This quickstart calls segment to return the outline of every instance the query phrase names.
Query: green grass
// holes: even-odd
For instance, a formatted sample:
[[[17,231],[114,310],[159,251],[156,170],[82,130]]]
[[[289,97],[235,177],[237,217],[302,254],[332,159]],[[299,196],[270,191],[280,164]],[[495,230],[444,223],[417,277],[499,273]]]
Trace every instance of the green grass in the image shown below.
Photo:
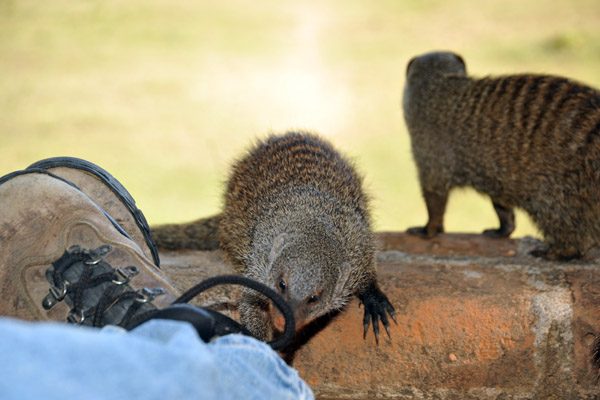
[[[218,211],[228,166],[255,138],[290,129],[306,129],[322,133],[355,160],[372,195],[377,230],[400,230],[426,222],[426,212],[420,193],[400,105],[406,64],[412,56],[435,49],[449,49],[463,54],[471,73],[479,76],[530,71],[567,75],[600,88],[600,3],[595,0],[476,1],[384,0],[373,2],[353,0],[305,1],[192,1],[174,0],[85,1],[59,0],[51,2],[0,0],[0,175],[21,168],[42,158],[61,155],[77,156],[95,162],[113,174],[130,190],[151,223],[186,221]],[[498,224],[489,200],[469,190],[453,192],[445,218],[448,231],[478,231]],[[525,214],[517,216],[517,236],[536,234]]]

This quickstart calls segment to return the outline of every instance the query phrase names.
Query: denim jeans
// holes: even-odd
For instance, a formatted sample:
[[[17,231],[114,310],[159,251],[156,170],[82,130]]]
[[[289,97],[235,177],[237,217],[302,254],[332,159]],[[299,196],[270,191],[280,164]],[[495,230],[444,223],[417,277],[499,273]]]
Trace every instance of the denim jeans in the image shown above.
[[[234,334],[217,338],[207,344],[200,339],[191,325],[182,322],[162,320],[151,320],[129,332],[117,327],[89,328],[54,322],[27,322],[0,317],[0,400],[41,399],[47,400],[82,399],[142,399],[146,400],[189,399],[315,399],[312,391],[293,368],[287,366],[270,347],[250,337]]]

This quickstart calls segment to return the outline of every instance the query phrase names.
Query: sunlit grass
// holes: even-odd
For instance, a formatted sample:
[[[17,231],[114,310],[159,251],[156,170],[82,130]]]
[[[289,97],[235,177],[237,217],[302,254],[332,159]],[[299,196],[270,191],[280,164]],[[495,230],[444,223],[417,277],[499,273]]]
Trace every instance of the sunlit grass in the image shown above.
[[[23,167],[42,158],[60,155],[80,156],[106,168],[130,190],[151,223],[186,221],[218,211],[228,166],[255,138],[290,129],[306,129],[322,133],[354,159],[373,198],[376,227],[383,230],[400,230],[426,222],[426,212],[420,193],[400,105],[406,64],[412,56],[434,49],[449,49],[463,54],[470,72],[478,76],[529,71],[567,75],[600,88],[600,3],[591,0],[477,1],[367,1],[347,0],[288,2],[235,0],[219,2],[209,1],[38,1],[0,0],[0,175]],[[452,194],[446,217],[447,231],[480,231],[498,224],[489,200],[467,189]],[[536,233],[523,214],[519,214],[517,236]]]

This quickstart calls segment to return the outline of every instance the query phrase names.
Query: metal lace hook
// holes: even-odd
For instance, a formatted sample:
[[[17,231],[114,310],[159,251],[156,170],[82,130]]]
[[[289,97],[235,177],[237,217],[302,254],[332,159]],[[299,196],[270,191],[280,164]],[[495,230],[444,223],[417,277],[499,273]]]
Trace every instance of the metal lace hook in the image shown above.
[[[50,310],[54,305],[63,300],[67,292],[67,288],[70,282],[65,281],[61,281],[56,285],[54,285],[49,288],[49,292],[43,300],[42,303],[43,309]]]
[[[129,283],[132,278],[133,277],[139,274],[139,268],[133,265],[123,268],[117,268],[115,271],[115,278],[111,282],[118,285],[122,285],[128,283]]]
[[[90,250],[86,253],[90,256],[90,259],[84,262],[87,265],[95,265],[99,263],[104,257],[112,248],[110,245],[103,245],[96,249]]]
[[[153,301],[157,296],[163,295],[166,293],[164,289],[159,287],[151,289],[145,287],[135,292],[138,296],[134,300],[141,303],[145,303]]]
[[[68,315],[67,320],[69,323],[81,325],[84,321],[86,319],[85,315],[84,310],[80,310],[77,312],[73,309],[71,309]]]

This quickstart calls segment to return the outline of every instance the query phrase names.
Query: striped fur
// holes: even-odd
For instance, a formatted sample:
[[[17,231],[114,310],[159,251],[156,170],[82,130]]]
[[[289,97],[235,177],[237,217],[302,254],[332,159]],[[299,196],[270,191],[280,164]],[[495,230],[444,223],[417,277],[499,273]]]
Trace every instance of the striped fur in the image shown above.
[[[413,153],[419,172],[420,183],[427,202],[444,204],[450,190],[455,187],[469,186],[490,197],[495,205],[505,210],[504,215],[512,215],[512,208],[519,207],[528,212],[543,234],[550,251],[537,254],[552,258],[567,259],[581,256],[600,242],[600,91],[565,78],[547,75],[525,74],[476,79],[468,76],[462,57],[452,53],[430,53],[413,59],[409,65],[403,102],[406,123],[411,136]],[[429,227],[429,233],[440,231],[441,219],[437,228]],[[513,230],[507,228],[499,236],[505,236]],[[507,219],[498,213],[502,224]]]

